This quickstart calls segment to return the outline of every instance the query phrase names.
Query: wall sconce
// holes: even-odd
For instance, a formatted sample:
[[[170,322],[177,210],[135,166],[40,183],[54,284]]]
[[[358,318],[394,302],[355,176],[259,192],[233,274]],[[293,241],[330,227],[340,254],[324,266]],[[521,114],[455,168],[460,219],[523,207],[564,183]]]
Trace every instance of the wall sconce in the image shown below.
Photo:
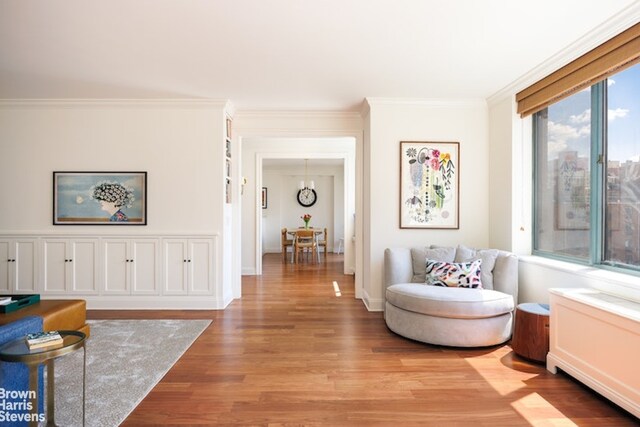
[[[247,183],[247,179],[244,177],[242,177],[241,184],[241,194],[242,196],[244,192],[244,188]]]

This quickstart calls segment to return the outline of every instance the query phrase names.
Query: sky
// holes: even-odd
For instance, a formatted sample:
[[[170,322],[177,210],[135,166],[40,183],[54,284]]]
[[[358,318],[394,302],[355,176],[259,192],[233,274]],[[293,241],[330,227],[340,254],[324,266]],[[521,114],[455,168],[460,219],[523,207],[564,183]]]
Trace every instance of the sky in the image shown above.
[[[616,160],[623,162],[628,160],[640,162],[640,63],[614,75],[607,80],[608,94],[608,161]],[[558,153],[565,151],[578,151],[580,157],[588,157],[590,151],[591,89],[586,89],[549,107],[548,135],[550,159],[556,158]]]

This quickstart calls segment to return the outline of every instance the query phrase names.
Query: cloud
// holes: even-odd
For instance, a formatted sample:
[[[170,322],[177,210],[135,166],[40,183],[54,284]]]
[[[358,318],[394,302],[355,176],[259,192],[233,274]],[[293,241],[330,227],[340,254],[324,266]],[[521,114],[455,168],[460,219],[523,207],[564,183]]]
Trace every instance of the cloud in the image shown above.
[[[608,121],[611,122],[618,118],[623,118],[627,116],[630,110],[621,108],[617,108],[615,109],[608,109]]]
[[[591,111],[592,110],[588,109],[583,112],[579,114],[575,115],[571,115],[569,118],[569,122],[573,124],[583,124],[590,123],[591,119]],[[618,118],[623,118],[627,116],[630,110],[621,108],[614,109],[608,109],[608,120],[609,122],[613,121]],[[585,128],[582,128],[581,130],[581,131]]]
[[[607,86],[609,87],[615,84],[616,83],[614,79],[607,79]]]
[[[583,112],[583,113],[576,115],[571,115],[570,118],[570,122],[576,124],[589,123],[591,119],[591,111],[592,110],[588,109]]]
[[[548,125],[548,148],[551,153],[558,153],[566,150],[568,146],[567,143],[570,140],[579,138],[580,134],[577,128],[572,126],[554,122],[549,120]]]

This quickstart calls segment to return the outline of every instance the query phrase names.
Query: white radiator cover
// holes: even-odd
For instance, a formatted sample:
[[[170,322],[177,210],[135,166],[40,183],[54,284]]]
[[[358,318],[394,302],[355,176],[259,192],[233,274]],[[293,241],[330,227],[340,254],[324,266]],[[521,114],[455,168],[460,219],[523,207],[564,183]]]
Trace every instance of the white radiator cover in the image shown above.
[[[547,369],[555,374],[559,368],[636,416],[640,418],[640,303],[603,293],[593,289],[550,289],[550,350],[547,357]]]

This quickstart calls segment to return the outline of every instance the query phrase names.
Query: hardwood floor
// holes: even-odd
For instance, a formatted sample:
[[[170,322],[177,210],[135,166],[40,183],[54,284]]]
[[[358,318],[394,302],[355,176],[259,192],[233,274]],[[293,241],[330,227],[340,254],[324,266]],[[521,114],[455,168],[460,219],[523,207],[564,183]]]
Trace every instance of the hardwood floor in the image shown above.
[[[360,301],[354,299],[354,277],[342,275],[342,256],[330,255],[326,263],[296,266],[282,264],[280,255],[265,255],[263,276],[243,277],[243,297],[223,311],[89,311],[89,318],[208,318],[214,321],[126,420],[123,426],[166,425],[367,425],[393,426],[402,425],[457,426],[628,426],[637,425],[638,420],[564,374],[552,375],[541,365],[529,363],[515,356],[508,345],[482,349],[456,349],[426,345],[399,337],[387,329],[381,313],[368,312]],[[334,280],[339,285],[340,297],[334,287]]]

